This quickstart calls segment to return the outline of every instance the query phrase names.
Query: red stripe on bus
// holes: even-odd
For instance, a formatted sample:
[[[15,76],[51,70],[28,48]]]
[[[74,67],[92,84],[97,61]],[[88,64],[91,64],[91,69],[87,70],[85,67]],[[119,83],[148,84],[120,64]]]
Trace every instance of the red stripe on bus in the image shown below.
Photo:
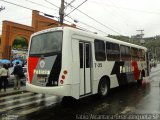
[[[137,61],[132,61],[132,66],[134,69],[134,79],[137,80],[139,79],[140,75],[140,71],[138,67]]]
[[[29,79],[30,83],[31,83],[33,78],[34,72],[35,69],[38,63],[39,59],[38,57],[29,57],[28,60],[28,65]]]

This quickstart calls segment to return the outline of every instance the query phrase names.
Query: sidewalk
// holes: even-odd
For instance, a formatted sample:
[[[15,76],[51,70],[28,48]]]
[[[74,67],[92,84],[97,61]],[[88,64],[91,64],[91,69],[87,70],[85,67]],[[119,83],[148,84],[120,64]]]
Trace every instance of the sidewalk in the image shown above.
[[[12,88],[7,88],[5,93],[3,89],[2,89],[0,93],[0,97],[14,94],[26,92],[26,86],[23,86],[19,89],[21,90],[15,90]]]

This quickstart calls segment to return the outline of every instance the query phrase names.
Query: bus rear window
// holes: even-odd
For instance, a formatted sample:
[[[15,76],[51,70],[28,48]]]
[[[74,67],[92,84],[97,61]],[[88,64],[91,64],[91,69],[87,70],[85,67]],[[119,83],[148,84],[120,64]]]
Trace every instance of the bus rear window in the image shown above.
[[[40,34],[33,37],[32,36],[31,42],[29,54],[32,55],[38,55],[52,53],[61,52],[62,42],[62,31],[57,31],[55,32],[49,32]]]

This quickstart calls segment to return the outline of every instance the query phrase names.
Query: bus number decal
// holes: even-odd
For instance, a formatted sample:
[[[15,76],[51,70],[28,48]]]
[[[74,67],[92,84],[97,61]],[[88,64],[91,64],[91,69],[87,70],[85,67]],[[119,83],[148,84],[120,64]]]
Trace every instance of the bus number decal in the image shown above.
[[[98,67],[102,67],[102,63],[95,63],[95,68]]]

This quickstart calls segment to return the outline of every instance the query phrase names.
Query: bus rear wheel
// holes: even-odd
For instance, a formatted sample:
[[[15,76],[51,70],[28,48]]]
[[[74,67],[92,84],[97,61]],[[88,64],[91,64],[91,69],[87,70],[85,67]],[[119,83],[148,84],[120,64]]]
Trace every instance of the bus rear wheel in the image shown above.
[[[63,106],[67,106],[66,107],[73,105],[72,106],[76,104],[77,102],[78,101],[74,98],[70,96],[64,96],[61,101],[61,105]]]
[[[106,97],[108,94],[110,89],[109,80],[103,77],[100,81],[98,87],[98,95],[102,98]]]
[[[145,71],[143,69],[141,73],[141,78],[137,81],[138,85],[142,85],[143,79],[144,76],[145,78]]]

